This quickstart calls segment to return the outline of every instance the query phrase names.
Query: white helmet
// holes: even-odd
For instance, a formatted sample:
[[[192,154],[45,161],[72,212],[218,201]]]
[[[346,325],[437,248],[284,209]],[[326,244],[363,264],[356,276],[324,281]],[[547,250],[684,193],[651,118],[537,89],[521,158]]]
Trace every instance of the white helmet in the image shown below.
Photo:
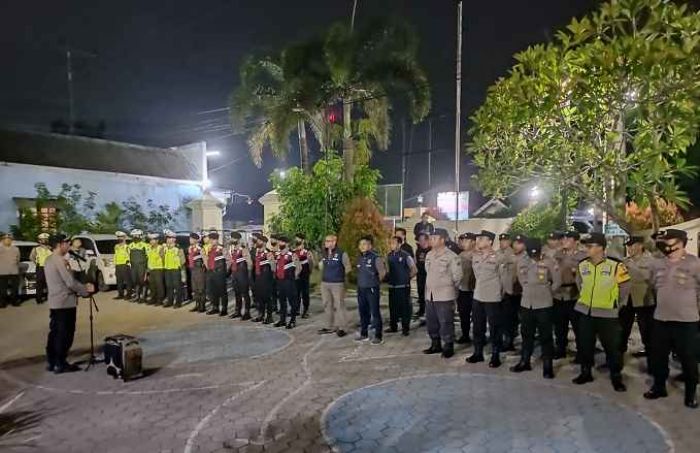
[[[133,229],[130,233],[131,236],[134,237],[139,237],[143,236],[143,231],[139,229]]]
[[[166,230],[165,234],[166,238],[175,238],[177,237],[176,233],[170,230]]]
[[[50,236],[49,235],[48,233],[41,233],[38,235],[38,239],[43,240],[48,240]]]
[[[159,238],[159,234],[157,233],[149,233],[148,236],[149,239],[152,240],[158,240]]]
[[[117,231],[116,233],[115,231],[115,236],[119,238],[128,236],[126,235],[127,234],[121,231]]]

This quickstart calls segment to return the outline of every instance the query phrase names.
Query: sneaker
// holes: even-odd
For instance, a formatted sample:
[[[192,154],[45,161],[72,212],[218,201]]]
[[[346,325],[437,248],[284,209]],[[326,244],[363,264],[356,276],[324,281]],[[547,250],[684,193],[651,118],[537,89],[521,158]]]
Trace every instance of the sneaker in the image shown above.
[[[360,342],[369,341],[369,337],[366,335],[357,334],[354,340],[358,342]]]
[[[380,345],[384,343],[383,338],[378,338],[376,337],[372,339],[371,342],[372,345]]]

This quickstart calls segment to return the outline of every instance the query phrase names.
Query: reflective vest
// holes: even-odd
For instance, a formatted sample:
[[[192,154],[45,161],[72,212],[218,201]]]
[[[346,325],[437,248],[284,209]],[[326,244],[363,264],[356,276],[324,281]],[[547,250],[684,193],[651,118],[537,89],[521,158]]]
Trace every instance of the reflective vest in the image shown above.
[[[142,241],[133,242],[128,245],[128,249],[130,254],[130,262],[132,265],[137,264],[142,264],[146,262],[146,251],[149,245]]]
[[[179,270],[181,267],[180,254],[180,250],[177,246],[169,247],[166,246],[164,249],[165,250],[164,257],[164,269],[169,270]]]
[[[595,265],[588,259],[581,261],[578,265],[578,269],[581,279],[581,288],[578,302],[591,310],[617,310],[619,307],[619,284],[630,279],[624,266],[621,262],[606,257],[603,261]]]
[[[125,243],[119,243],[115,245],[114,252],[114,265],[122,265],[129,264],[129,245]]]
[[[148,270],[162,270],[164,266],[163,259],[161,255],[161,250],[162,246],[160,245],[153,246],[149,245],[147,249],[148,265]]]
[[[44,266],[47,258],[52,254],[51,250],[45,246],[41,245],[37,247],[36,248],[36,265],[40,267]]]

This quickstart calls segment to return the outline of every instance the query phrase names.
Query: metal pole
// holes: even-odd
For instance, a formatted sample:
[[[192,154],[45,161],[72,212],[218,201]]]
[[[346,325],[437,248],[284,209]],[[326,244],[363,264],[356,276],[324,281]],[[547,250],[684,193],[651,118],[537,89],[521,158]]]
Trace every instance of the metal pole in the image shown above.
[[[350,25],[351,32],[354,31],[354,27],[356,14],[358,0],[354,0],[353,5],[351,20],[351,27]]]
[[[402,154],[401,175],[401,179],[402,189],[405,185],[406,163],[406,151],[407,153],[406,144],[406,123],[405,118],[402,121]]]
[[[428,121],[428,190],[430,190],[432,186],[431,178],[432,176],[432,121],[432,117]]]
[[[455,134],[455,205],[456,209],[455,218],[455,230],[459,232],[459,205],[460,183],[460,163],[461,141],[460,131],[461,125],[461,99],[462,59],[462,50],[463,4],[462,0],[458,0],[458,4],[457,39],[456,74],[456,97]]]
[[[72,64],[72,57],[70,48],[66,48],[66,71],[68,91],[69,103],[69,110],[68,114],[69,118],[69,134],[73,135],[74,131],[74,100],[73,87]]]

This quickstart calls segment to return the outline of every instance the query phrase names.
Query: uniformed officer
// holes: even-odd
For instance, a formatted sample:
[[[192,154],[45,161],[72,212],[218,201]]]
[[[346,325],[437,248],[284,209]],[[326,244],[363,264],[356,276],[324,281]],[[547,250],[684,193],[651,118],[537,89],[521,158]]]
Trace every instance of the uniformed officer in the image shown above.
[[[387,280],[389,291],[390,327],[384,332],[389,333],[394,333],[398,331],[398,323],[400,318],[402,326],[402,336],[409,336],[410,323],[412,315],[410,292],[410,281],[418,273],[413,259],[411,255],[401,247],[403,244],[403,239],[398,235],[391,238],[390,242],[391,250],[387,257]]]
[[[253,271],[251,275],[254,290],[253,294],[258,315],[253,321],[268,324],[273,323],[272,316],[274,306],[273,295],[273,287],[274,277],[272,267],[271,252],[265,247],[269,239],[261,234],[254,236],[256,246],[255,251]]]
[[[686,253],[685,247],[688,239],[685,231],[674,229],[668,229],[656,235],[657,246],[666,257],[653,262],[651,270],[651,282],[656,290],[657,304],[654,314],[651,343],[651,364],[654,377],[654,383],[651,389],[643,395],[648,399],[667,397],[666,383],[669,373],[668,362],[671,349],[675,352],[680,360],[685,382],[685,406],[693,409],[698,407],[696,392],[698,380],[698,363],[695,350],[700,318],[700,259]]]
[[[401,248],[404,252],[406,252],[409,256],[415,260],[415,257],[413,248],[407,241],[406,236],[407,238],[407,233],[406,229],[401,227],[397,227],[394,231],[395,231],[394,235],[400,237],[402,241]]]
[[[430,216],[427,211],[421,214],[421,221],[415,224],[414,229],[414,235],[417,239],[420,234],[423,233],[429,235],[433,233],[435,229],[434,225],[430,221]]]
[[[476,281],[472,308],[474,327],[474,352],[466,361],[470,363],[484,362],[483,351],[486,339],[486,326],[488,321],[490,338],[492,346],[492,353],[489,367],[495,368],[501,366],[500,355],[502,348],[502,340],[503,318],[502,312],[503,278],[503,268],[505,260],[493,250],[493,243],[496,237],[493,232],[482,230],[476,237],[476,251],[472,260],[474,273]]]
[[[426,258],[426,269],[427,273],[426,286],[426,321],[428,333],[431,340],[431,346],[422,352],[432,354],[442,352],[442,357],[449,358],[454,355],[454,319],[455,301],[457,297],[457,288],[462,278],[462,269],[460,257],[445,246],[449,236],[448,232],[441,228],[436,228],[431,236],[431,249]]]
[[[371,323],[375,333],[371,343],[377,345],[383,344],[382,318],[380,308],[380,282],[384,280],[386,270],[384,262],[381,258],[373,249],[373,237],[364,235],[358,242],[359,256],[357,262],[357,286],[358,308],[360,319],[360,331],[354,340],[359,341],[369,341],[368,330]]]
[[[587,253],[579,247],[580,234],[575,231],[569,231],[564,234],[561,240],[561,247],[554,254],[554,258],[557,262],[561,276],[561,286],[554,294],[555,299],[553,308],[555,340],[556,344],[554,359],[566,358],[567,352],[569,324],[573,332],[576,343],[577,353],[575,363],[580,363],[577,327],[579,316],[574,309],[578,299],[579,291],[576,281],[579,262],[587,258]]]
[[[496,252],[503,261],[503,297],[502,301],[503,317],[504,351],[515,351],[514,342],[518,334],[518,316],[522,291],[517,279],[517,263],[525,254],[524,236],[514,243],[509,233],[504,233],[499,235],[499,250]]]
[[[310,288],[310,276],[315,264],[313,255],[306,247],[305,236],[302,232],[295,235],[295,248],[294,252],[298,259],[301,267],[301,271],[299,277],[296,281],[298,297],[303,308],[301,318],[308,318],[309,316],[308,312],[310,307],[310,296],[309,292]]]
[[[187,267],[190,273],[191,286],[194,302],[194,307],[189,311],[202,313],[206,311],[206,296],[205,289],[206,271],[204,263],[205,259],[200,245],[201,237],[197,232],[191,232],[189,238],[189,247],[187,251]]]
[[[589,256],[578,264],[577,282],[581,293],[574,309],[579,313],[578,329],[579,357],[581,364],[581,374],[572,380],[576,384],[583,384],[594,381],[591,371],[594,361],[596,338],[600,340],[605,352],[611,380],[614,390],[620,392],[627,391],[622,381],[622,356],[619,344],[621,336],[618,309],[621,301],[628,298],[630,276],[625,266],[622,262],[606,256],[605,251],[607,243],[604,233],[592,233],[583,241]]]
[[[458,289],[457,308],[460,320],[461,333],[461,337],[455,341],[459,344],[466,344],[471,343],[470,331],[471,327],[471,319],[475,279],[472,265],[476,236],[472,233],[465,233],[459,236],[459,244],[462,251],[459,256],[461,261],[462,277]]]
[[[277,257],[279,251],[278,246],[278,235],[275,233],[271,233],[270,236],[268,249],[272,256],[271,264],[273,264]],[[274,311],[274,313],[279,313],[280,309],[280,295],[278,289],[276,278],[273,278],[272,283],[272,296]]]
[[[227,281],[228,267],[226,260],[226,252],[222,246],[218,244],[219,238],[219,232],[209,232],[209,249],[205,263],[206,271],[206,283],[212,308],[206,314],[211,315],[217,314],[220,316],[226,316],[228,307]]]
[[[564,234],[557,231],[552,231],[547,236],[547,241],[546,245],[542,247],[542,255],[555,259],[556,253],[561,249],[562,245],[562,241]]]
[[[230,248],[230,259],[231,273],[236,303],[234,313],[229,317],[232,319],[240,318],[245,321],[253,318],[250,313],[251,309],[250,284],[250,270],[252,266],[252,262],[249,250],[241,243],[242,235],[238,232],[232,232],[231,235],[232,244]]]
[[[35,263],[36,293],[36,300],[37,304],[41,304],[46,300],[47,292],[46,277],[45,279],[44,267],[46,260],[52,253],[52,251],[48,244],[49,234],[47,233],[40,233],[37,238],[39,245],[32,249],[29,259]]]
[[[345,282],[346,276],[351,272],[351,263],[348,254],[337,246],[337,236],[333,235],[329,235],[325,237],[324,246],[324,253],[320,265],[322,273],[321,290],[321,296],[327,320],[327,326],[318,331],[319,334],[327,334],[335,332],[339,338],[346,335],[347,321],[347,317],[345,305]]]
[[[117,290],[118,294],[115,300],[122,299],[129,299],[131,296],[131,280],[130,282],[131,273],[129,263],[129,252],[126,233],[118,231],[114,233],[117,238],[117,243],[114,248],[114,259]]]
[[[429,235],[425,233],[418,234],[416,251],[415,251],[417,271],[417,275],[416,279],[417,283],[418,309],[415,314],[415,318],[419,318],[425,315],[425,286],[426,278],[425,261],[427,254],[431,249],[429,239]]]
[[[297,256],[288,248],[289,240],[286,236],[281,235],[277,236],[279,250],[275,258],[275,274],[280,304],[280,318],[274,327],[285,327],[290,330],[296,326],[296,318],[299,313],[299,300],[296,285],[296,280],[299,276],[301,272],[301,267]],[[287,315],[291,316],[287,323]]]
[[[131,232],[132,242],[128,245],[131,276],[131,280],[134,291],[133,296],[133,300],[139,303],[145,300],[146,287],[145,280],[147,269],[147,257],[146,253],[147,245],[143,238],[143,232],[139,229],[133,229]]]
[[[627,352],[628,344],[633,324],[636,317],[643,346],[643,350],[632,354],[636,357],[647,357],[648,372],[651,372],[648,354],[651,346],[651,337],[653,318],[655,307],[655,297],[649,284],[651,268],[654,258],[644,248],[644,238],[640,236],[631,236],[626,243],[627,256],[623,262],[627,267],[631,277],[629,298],[623,302],[619,315],[622,330],[621,345],[621,350],[623,354]]]
[[[522,343],[521,359],[519,363],[509,369],[514,372],[531,371],[531,359],[534,349],[535,333],[537,332],[542,351],[543,369],[543,377],[547,379],[554,378],[553,362],[552,318],[553,292],[557,290],[560,284],[560,273],[555,260],[541,255],[541,241],[537,239],[527,239],[524,245],[526,249],[526,255],[518,260],[516,266],[516,272],[517,278],[522,288],[522,297],[519,311],[521,321]]]
[[[182,273],[183,267],[186,261],[184,253],[176,244],[177,234],[171,231],[166,231],[166,243],[163,249],[164,267],[164,273],[166,296],[166,302],[163,306],[168,307],[173,306],[178,309],[182,303]]]
[[[161,305],[165,296],[164,271],[163,247],[159,242],[159,235],[155,232],[148,235],[149,241],[149,245],[146,250],[147,256],[148,284],[150,295],[150,300],[149,304],[154,305]]]

